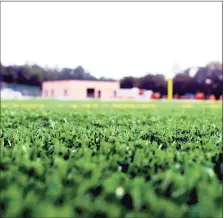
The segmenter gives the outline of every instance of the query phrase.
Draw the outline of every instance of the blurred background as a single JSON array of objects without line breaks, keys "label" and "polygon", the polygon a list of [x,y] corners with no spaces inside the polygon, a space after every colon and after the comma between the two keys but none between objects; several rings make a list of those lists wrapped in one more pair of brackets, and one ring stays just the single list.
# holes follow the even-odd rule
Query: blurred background
[{"label": "blurred background", "polygon": [[[36,64],[34,65],[15,65],[7,66],[1,65],[1,87],[2,91],[9,89],[20,92],[22,96],[36,96],[53,97],[60,97],[50,93],[46,96],[42,91],[42,82],[45,81],[77,80],[98,81],[116,81],[110,78],[97,78],[84,70],[82,66],[80,66],[74,69],[64,68],[60,71],[55,69],[46,69]],[[178,99],[221,99],[223,90],[222,87],[222,79],[223,73],[222,68],[222,64],[218,62],[210,63],[203,67],[199,67],[196,69],[190,69],[190,68],[176,74],[173,79],[173,98]],[[119,81],[120,93],[116,98],[138,98],[146,92],[146,90],[151,91],[148,99],[153,99],[167,98],[167,80],[164,75],[149,73],[141,77],[136,77],[130,76],[124,77]],[[190,75],[192,71],[194,71],[194,75]],[[100,98],[97,95],[96,98]],[[55,89],[57,89],[56,85]]]},{"label": "blurred background", "polygon": [[[92,98],[105,99],[167,99],[168,79],[172,79],[173,87],[173,99],[199,99],[222,100],[223,86],[222,41],[222,4],[218,2],[169,2],[165,3],[145,2],[120,3],[112,2],[105,3],[95,2],[65,2],[45,3],[37,2],[9,3],[3,2],[1,9],[1,76],[1,98],[19,98],[32,97],[80,99]],[[77,82],[70,82],[77,79]],[[84,84],[79,81],[86,81]]]}]

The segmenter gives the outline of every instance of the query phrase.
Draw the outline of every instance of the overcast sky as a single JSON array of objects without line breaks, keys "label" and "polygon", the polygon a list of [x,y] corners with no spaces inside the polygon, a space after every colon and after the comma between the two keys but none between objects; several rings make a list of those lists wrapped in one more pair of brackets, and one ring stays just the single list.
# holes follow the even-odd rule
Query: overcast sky
[{"label": "overcast sky", "polygon": [[103,2],[7,2],[1,2],[1,60],[3,64],[23,64],[27,61],[32,61],[42,66],[56,67],[69,67],[73,68],[80,65],[95,76],[101,76],[117,78],[128,75],[141,76],[148,72],[165,74],[166,77],[171,75],[173,64],[178,63],[181,69],[189,67],[201,66],[212,60],[222,61],[222,2],[216,2]]}]

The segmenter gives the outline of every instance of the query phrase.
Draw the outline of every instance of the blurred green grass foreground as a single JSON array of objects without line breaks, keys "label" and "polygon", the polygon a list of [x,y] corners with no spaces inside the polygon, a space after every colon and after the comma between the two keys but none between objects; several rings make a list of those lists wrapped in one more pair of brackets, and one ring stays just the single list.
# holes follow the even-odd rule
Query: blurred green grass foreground
[{"label": "blurred green grass foreground", "polygon": [[[0,198],[0,217],[150,217],[155,218],[186,217],[222,217],[222,155],[222,103],[164,102],[153,101],[145,103],[121,102],[64,102],[53,100],[27,100],[25,101],[1,101],[1,121]],[[79,106],[84,104],[89,106]]]}]

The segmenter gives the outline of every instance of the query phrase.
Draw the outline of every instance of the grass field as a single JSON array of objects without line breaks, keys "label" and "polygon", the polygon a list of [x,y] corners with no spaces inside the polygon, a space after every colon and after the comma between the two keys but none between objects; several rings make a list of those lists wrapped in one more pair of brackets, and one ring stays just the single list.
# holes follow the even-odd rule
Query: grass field
[{"label": "grass field", "polygon": [[211,108],[218,109],[216,108],[222,109],[222,101],[201,101],[183,100],[165,101],[161,100],[141,101],[130,100],[122,101],[101,101],[96,99],[92,100],[84,101],[60,100],[48,99],[29,99],[27,100],[4,100],[0,103],[2,108],[67,108],[67,107],[76,109],[77,108],[134,108],[159,108],[157,109],[166,108]]},{"label": "grass field", "polygon": [[134,217],[150,217],[154,218],[171,217],[222,217],[222,107],[221,103],[204,102],[200,103],[186,102],[163,102],[153,101],[146,103],[124,102],[105,102],[93,101],[83,102],[47,100],[28,100],[24,101],[3,101],[1,105],[1,153],[0,168],[1,172],[0,183],[0,217]]}]

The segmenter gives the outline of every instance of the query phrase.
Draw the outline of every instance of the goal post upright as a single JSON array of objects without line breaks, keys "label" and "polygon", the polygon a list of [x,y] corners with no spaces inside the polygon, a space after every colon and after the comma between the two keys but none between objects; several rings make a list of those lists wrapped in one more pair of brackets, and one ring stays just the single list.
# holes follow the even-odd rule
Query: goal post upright
[{"label": "goal post upright", "polygon": [[169,100],[173,100],[173,79],[176,73],[180,71],[181,68],[180,68],[179,64],[175,61],[173,64],[172,69],[172,73],[169,77],[167,81],[167,99]]},{"label": "goal post upright", "polygon": [[173,98],[173,80],[174,79],[170,78],[168,80],[168,100],[172,100]]}]

